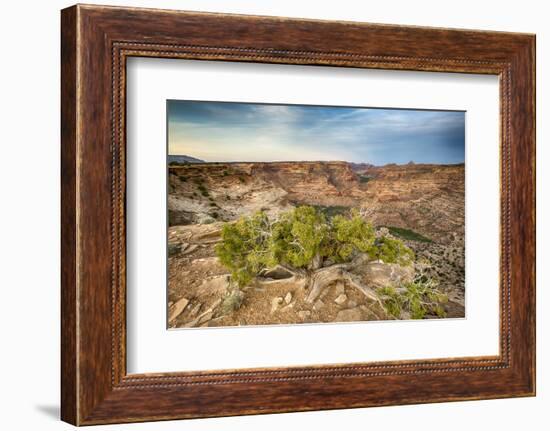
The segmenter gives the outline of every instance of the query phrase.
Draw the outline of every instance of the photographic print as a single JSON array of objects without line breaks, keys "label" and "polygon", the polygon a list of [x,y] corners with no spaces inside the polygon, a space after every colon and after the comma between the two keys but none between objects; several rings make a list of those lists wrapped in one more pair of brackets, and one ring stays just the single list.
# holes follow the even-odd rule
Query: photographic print
[{"label": "photographic print", "polygon": [[465,111],[455,111],[173,100],[167,102],[167,265],[167,328],[221,327],[454,318],[464,318],[465,278],[464,236],[465,230]]}]

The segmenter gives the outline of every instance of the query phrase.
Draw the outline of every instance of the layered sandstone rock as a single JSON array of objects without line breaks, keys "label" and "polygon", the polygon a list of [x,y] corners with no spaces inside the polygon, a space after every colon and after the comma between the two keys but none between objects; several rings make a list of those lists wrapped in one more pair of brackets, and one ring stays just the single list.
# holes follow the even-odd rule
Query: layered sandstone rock
[{"label": "layered sandstone rock", "polygon": [[276,162],[274,163],[216,163],[190,164],[169,168],[169,189],[168,204],[171,225],[177,225],[206,222],[211,219],[228,221],[248,213],[261,210],[271,213],[278,213],[298,204],[351,207],[359,205],[365,193],[366,187],[359,182],[358,177],[347,162]]},{"label": "layered sandstone rock", "polygon": [[170,168],[168,205],[171,225],[178,225],[232,220],[244,214],[260,210],[273,214],[286,210],[291,206],[307,204],[328,207],[359,207],[364,215],[376,224],[407,228],[439,241],[450,241],[453,234],[464,234],[464,165],[425,165],[419,164],[375,166],[335,161],[331,162],[220,163],[191,164]]},{"label": "layered sandstone rock", "polygon": [[364,214],[376,224],[392,226],[411,229],[432,239],[444,242],[450,242],[455,234],[464,235],[464,209],[465,187],[464,164],[454,165],[409,165],[390,165],[378,167],[372,167],[362,170],[360,174],[369,178],[367,190],[363,197],[361,205]]}]

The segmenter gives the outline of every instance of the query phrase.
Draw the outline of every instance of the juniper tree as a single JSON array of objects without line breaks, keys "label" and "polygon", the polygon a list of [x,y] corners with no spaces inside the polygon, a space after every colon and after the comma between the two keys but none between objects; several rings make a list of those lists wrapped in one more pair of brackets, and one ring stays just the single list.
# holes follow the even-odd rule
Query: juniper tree
[{"label": "juniper tree", "polygon": [[315,271],[321,271],[329,259],[334,264],[348,263],[361,254],[367,255],[374,259],[380,259],[387,263],[411,264],[414,258],[413,252],[399,240],[387,237],[376,238],[374,227],[354,211],[349,217],[338,215],[328,219],[322,212],[310,206],[300,206],[292,210],[284,213],[274,220],[270,220],[265,212],[260,211],[249,217],[242,217],[235,222],[224,225],[222,232],[222,240],[215,249],[221,263],[231,271],[231,278],[239,287],[243,287],[264,269],[281,265],[287,268],[307,271],[310,277],[315,278]]}]

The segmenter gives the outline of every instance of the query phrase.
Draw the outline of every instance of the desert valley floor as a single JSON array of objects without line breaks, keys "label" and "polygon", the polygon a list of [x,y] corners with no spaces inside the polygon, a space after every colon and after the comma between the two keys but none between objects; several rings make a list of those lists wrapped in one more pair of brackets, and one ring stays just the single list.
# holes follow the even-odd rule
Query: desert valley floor
[{"label": "desert valley floor", "polygon": [[347,283],[337,282],[322,291],[314,301],[307,300],[308,293],[294,275],[280,269],[266,273],[242,289],[242,304],[229,312],[224,308],[229,282],[229,271],[220,264],[214,249],[219,240],[223,224],[260,210],[272,217],[300,205],[314,206],[327,215],[345,213],[354,207],[375,226],[404,241],[416,254],[414,265],[408,268],[372,262],[358,269],[358,275],[364,277],[373,288],[394,285],[410,277],[419,269],[439,280],[439,289],[449,297],[444,306],[447,317],[464,317],[464,164],[450,165],[430,165],[416,164],[376,166],[343,162],[275,162],[271,163],[187,163],[169,167],[168,204],[169,219],[168,236],[168,324],[169,328],[356,321],[390,319],[384,308]]}]

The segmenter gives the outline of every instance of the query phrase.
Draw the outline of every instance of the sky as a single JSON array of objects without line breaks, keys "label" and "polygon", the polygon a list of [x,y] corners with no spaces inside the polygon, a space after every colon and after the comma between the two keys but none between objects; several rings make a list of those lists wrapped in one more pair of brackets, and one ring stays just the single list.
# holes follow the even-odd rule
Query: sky
[{"label": "sky", "polygon": [[173,155],[187,155],[211,162],[256,161],[323,161],[334,160],[381,165],[392,163],[402,164],[410,162],[446,164],[463,163],[465,155],[465,111],[413,110],[297,105],[168,100],[168,154]]}]

